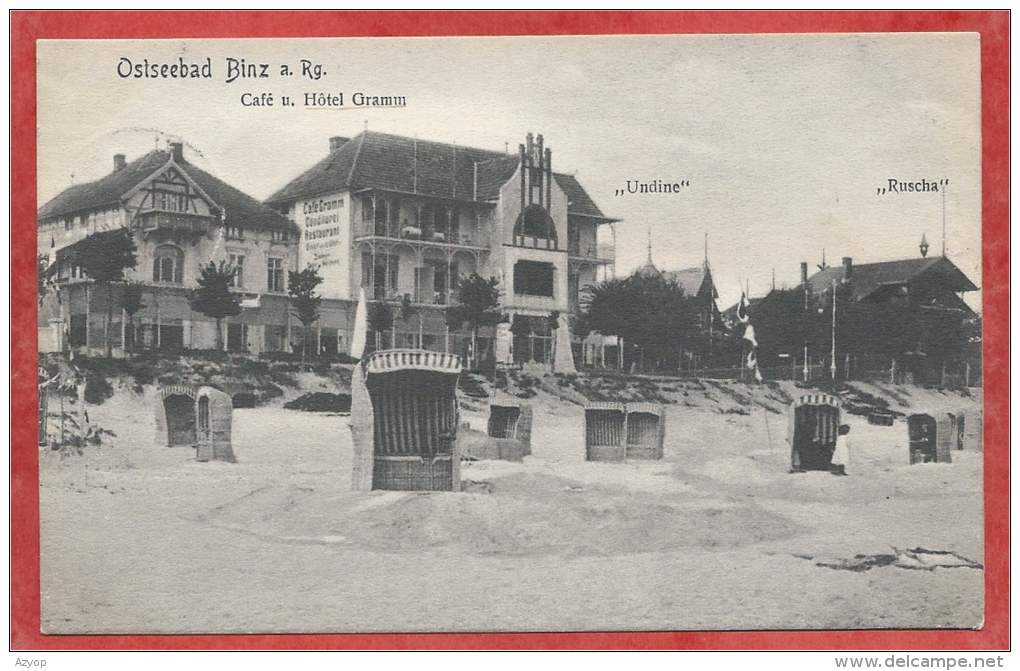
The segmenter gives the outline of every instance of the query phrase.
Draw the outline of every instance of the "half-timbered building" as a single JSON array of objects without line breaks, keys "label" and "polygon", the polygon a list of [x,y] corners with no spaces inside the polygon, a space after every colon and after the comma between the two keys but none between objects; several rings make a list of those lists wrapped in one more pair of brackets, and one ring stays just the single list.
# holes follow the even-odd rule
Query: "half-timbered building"
[{"label": "half-timbered building", "polygon": [[[39,258],[48,266],[54,290],[45,292],[40,311],[40,350],[78,349],[105,350],[108,342],[116,354],[128,348],[209,349],[216,345],[215,321],[191,310],[189,298],[202,267],[211,261],[231,263],[237,270],[233,285],[242,302],[242,313],[224,322],[224,341],[232,351],[281,351],[289,347],[287,273],[297,267],[297,228],[289,219],[185,160],[183,143],[171,143],[167,150],[154,150],[128,163],[122,154],[113,156],[113,170],[103,178],[66,189],[37,210]],[[74,259],[86,236],[101,236],[122,228],[130,230],[137,249],[137,266],[126,271],[126,281],[142,284],[142,308],[129,319],[122,308],[123,285],[97,286],[82,274]]]}]

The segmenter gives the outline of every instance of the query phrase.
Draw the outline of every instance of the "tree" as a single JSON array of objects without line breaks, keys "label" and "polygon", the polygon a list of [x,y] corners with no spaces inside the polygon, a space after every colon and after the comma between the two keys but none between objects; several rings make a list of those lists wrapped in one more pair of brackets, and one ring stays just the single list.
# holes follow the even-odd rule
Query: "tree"
[{"label": "tree", "polygon": [[[134,331],[133,317],[146,306],[142,301],[142,285],[137,283],[129,283],[125,285],[121,301],[121,305],[128,319],[128,327],[133,343]],[[125,339],[124,346],[126,350],[130,350],[126,337]]]},{"label": "tree", "polygon": [[97,233],[87,236],[78,243],[73,262],[80,267],[83,273],[98,285],[105,286],[107,291],[106,354],[109,358],[112,353],[112,346],[108,331],[112,322],[113,308],[112,284],[124,282],[126,269],[137,267],[137,248],[130,230],[122,227],[114,230]]},{"label": "tree", "polygon": [[697,309],[676,282],[659,275],[635,275],[607,280],[587,289],[579,319],[578,333],[596,331],[602,334],[622,337],[625,342],[638,347],[641,367],[676,367],[679,363],[679,345],[691,342],[697,335]]},{"label": "tree", "polygon": [[393,309],[387,302],[380,301],[369,304],[367,319],[368,327],[374,334],[376,350],[381,348],[380,335],[394,326],[395,320]]},{"label": "tree", "polygon": [[289,294],[291,298],[291,308],[303,327],[302,362],[306,359],[311,326],[319,319],[322,298],[315,292],[323,280],[316,267],[311,266],[299,272],[289,272]]},{"label": "tree", "polygon": [[238,270],[224,261],[220,261],[218,265],[211,260],[207,265],[200,268],[200,275],[197,281],[199,288],[193,291],[190,300],[192,309],[216,321],[216,351],[223,351],[222,322],[224,318],[238,315],[241,311],[240,299],[230,291],[230,285]]},{"label": "tree", "polygon": [[[423,316],[418,308],[414,304],[406,294],[399,304],[396,311],[401,319],[408,321],[418,315],[418,347],[422,349],[423,321]],[[396,342],[396,320],[394,320],[394,346]]]},{"label": "tree", "polygon": [[476,273],[469,276],[459,278],[457,285],[457,303],[446,311],[447,324],[455,329],[467,323],[471,331],[471,355],[473,359],[476,355],[477,335],[479,328],[486,326],[494,326],[506,318],[499,309],[499,280],[494,277],[486,279]]}]

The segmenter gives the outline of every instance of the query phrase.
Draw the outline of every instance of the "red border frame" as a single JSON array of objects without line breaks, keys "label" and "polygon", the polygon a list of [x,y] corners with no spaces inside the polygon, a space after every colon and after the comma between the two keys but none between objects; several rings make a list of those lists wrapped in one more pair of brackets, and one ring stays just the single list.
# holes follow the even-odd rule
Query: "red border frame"
[{"label": "red border frame", "polygon": [[[979,12],[411,12],[161,12],[159,22],[147,21],[148,12],[57,12],[23,11],[11,13],[11,303],[12,309],[11,376],[11,650],[332,649],[789,649],[1001,650],[1009,647],[1009,521],[1009,437],[1009,12]],[[40,634],[38,464],[33,421],[36,390],[32,385],[37,354],[35,294],[31,292],[35,258],[36,164],[35,40],[51,38],[171,38],[619,34],[833,32],[907,32],[964,31],[981,33],[982,87],[985,443],[986,621],[979,631],[662,632],[626,633],[435,634],[114,636],[44,636]]]}]

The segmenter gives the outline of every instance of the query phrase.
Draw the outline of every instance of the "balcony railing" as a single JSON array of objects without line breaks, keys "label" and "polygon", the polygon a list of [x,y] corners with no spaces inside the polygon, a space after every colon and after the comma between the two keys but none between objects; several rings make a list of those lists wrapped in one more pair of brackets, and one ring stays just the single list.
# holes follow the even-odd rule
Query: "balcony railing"
[{"label": "balcony railing", "polygon": [[405,292],[381,286],[369,287],[364,287],[367,299],[376,301],[401,302],[406,299],[415,304],[444,306],[450,304],[450,295],[455,293],[455,289],[451,288],[450,294],[440,290],[433,291]]},{"label": "balcony railing", "polygon": [[506,307],[511,308],[540,310],[549,311],[557,309],[562,309],[564,307],[556,297],[548,296],[540,296],[520,294],[508,294],[505,299]]},{"label": "balcony railing", "polygon": [[167,230],[191,233],[204,234],[208,232],[213,219],[207,216],[191,213],[170,212],[159,210],[151,210],[138,213],[138,220],[143,231]]},{"label": "balcony railing", "polygon": [[602,264],[612,263],[615,257],[615,248],[610,244],[586,245],[574,243],[569,246],[569,258],[576,260],[582,260]]},{"label": "balcony railing", "polygon": [[435,231],[425,230],[412,225],[394,226],[373,225],[368,223],[361,223],[356,226],[354,233],[355,239],[374,238],[378,239],[411,241],[432,244],[461,246],[479,248],[489,248],[489,237],[487,233]]}]

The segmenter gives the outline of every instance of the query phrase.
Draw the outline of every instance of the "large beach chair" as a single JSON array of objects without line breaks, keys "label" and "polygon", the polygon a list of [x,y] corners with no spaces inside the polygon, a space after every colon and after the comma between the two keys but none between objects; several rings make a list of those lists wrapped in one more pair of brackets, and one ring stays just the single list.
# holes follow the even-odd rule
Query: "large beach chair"
[{"label": "large beach chair", "polygon": [[224,461],[232,463],[236,461],[232,447],[232,400],[230,395],[211,387],[200,387],[197,392],[195,401],[197,421],[197,460],[202,462],[209,461]]},{"label": "large beach chair", "polygon": [[626,407],[626,448],[625,455],[627,459],[658,460],[663,458],[665,429],[665,406],[647,403],[628,403]]},{"label": "large beach chair", "polygon": [[909,448],[909,456],[910,464],[927,463],[952,463],[952,454],[957,438],[955,423],[948,413],[937,418],[931,414],[915,413],[907,417]]},{"label": "large beach chair", "polygon": [[462,365],[460,356],[421,350],[397,349],[375,352],[357,366],[352,376],[351,428],[354,447],[353,486],[354,490],[460,491],[460,455],[457,437],[458,419],[456,388]]},{"label": "large beach chair", "polygon": [[804,395],[792,402],[789,420],[789,438],[791,446],[791,472],[799,472],[813,470],[827,471],[831,469],[832,456],[834,451],[840,423],[841,403],[838,397],[828,394],[817,393]]},{"label": "large beach chair", "polygon": [[624,404],[611,402],[588,403],[585,407],[585,427],[586,461],[622,462],[626,457],[626,447],[624,443],[626,435],[626,408]]}]

